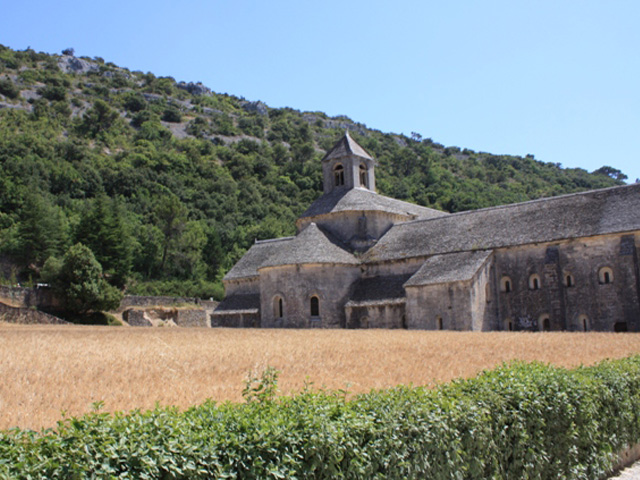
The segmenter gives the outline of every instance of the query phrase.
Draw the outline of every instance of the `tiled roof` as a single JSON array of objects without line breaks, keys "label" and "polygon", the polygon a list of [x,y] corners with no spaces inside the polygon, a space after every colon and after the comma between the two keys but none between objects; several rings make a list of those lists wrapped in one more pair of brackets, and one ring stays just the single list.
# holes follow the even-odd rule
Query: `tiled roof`
[{"label": "tiled roof", "polygon": [[383,261],[464,251],[483,250],[536,243],[543,243],[573,238],[640,230],[640,183],[604,189],[455,214],[424,220],[416,220],[395,225],[362,257],[365,262]]},{"label": "tiled roof", "polygon": [[322,161],[327,161],[334,158],[341,158],[346,156],[353,155],[363,158],[373,160],[373,158],[356,142],[349,136],[348,131],[345,134],[324,157]]},{"label": "tiled roof", "polygon": [[258,276],[257,268],[261,266],[269,257],[273,255],[292,241],[293,237],[285,237],[285,238],[256,242],[234,266],[225,276],[223,280],[230,280],[254,277]]},{"label": "tiled roof", "polygon": [[405,297],[405,292],[403,285],[412,275],[398,275],[380,276],[368,278],[364,278],[358,281],[350,300],[345,306],[358,306],[379,304],[392,303],[396,303],[401,300],[404,301]]},{"label": "tiled roof", "polygon": [[257,313],[260,306],[260,293],[254,294],[237,294],[226,297],[222,300],[213,313],[213,315],[222,315],[234,313]]},{"label": "tiled roof", "polygon": [[330,213],[348,211],[378,211],[387,212],[392,214],[403,215],[413,218],[432,218],[449,215],[449,213],[398,200],[378,194],[370,190],[362,188],[354,188],[352,189],[336,189],[320,197],[302,214],[300,218],[311,217]]},{"label": "tiled roof", "polygon": [[482,266],[493,252],[490,251],[471,251],[465,252],[438,255],[428,258],[422,266],[403,286],[420,286],[438,284],[460,281],[470,280]]},{"label": "tiled roof", "polygon": [[286,243],[282,248],[278,248],[273,254],[263,261],[259,268],[284,265],[293,265],[315,263],[350,264],[355,265],[361,263],[350,253],[335,239],[329,234],[323,232],[315,223],[311,223],[295,237]]}]

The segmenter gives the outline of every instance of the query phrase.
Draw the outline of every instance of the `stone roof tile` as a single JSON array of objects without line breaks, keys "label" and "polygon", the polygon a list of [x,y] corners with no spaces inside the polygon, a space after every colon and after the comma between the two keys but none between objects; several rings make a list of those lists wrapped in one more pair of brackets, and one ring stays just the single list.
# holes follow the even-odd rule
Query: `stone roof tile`
[{"label": "stone roof tile", "polygon": [[220,302],[213,313],[215,315],[222,315],[234,313],[257,313],[260,306],[260,293],[254,294],[237,294],[226,297]]},{"label": "stone roof tile", "polygon": [[416,220],[395,225],[362,257],[365,262],[383,261],[464,251],[500,248],[536,243],[543,243],[567,239],[640,230],[640,183],[603,189],[460,213],[423,220]]},{"label": "stone roof tile", "polygon": [[343,245],[329,234],[324,232],[314,223],[310,223],[309,225],[290,241],[286,242],[286,245],[279,249],[265,260],[259,268],[287,265],[292,265],[316,263],[348,264],[355,265],[360,263]]},{"label": "stone roof tile", "polygon": [[349,211],[380,211],[400,215],[404,215],[410,218],[432,218],[449,215],[447,212],[437,210],[398,200],[378,194],[370,190],[362,188],[354,188],[352,189],[336,189],[318,198],[299,218],[304,218],[338,212]]},{"label": "stone roof tile", "polygon": [[244,278],[257,277],[258,275],[257,269],[270,257],[277,253],[281,249],[285,248],[287,244],[292,241],[293,237],[286,237],[284,238],[256,242],[234,266],[225,276],[223,280],[231,280]]},{"label": "stone roof tile", "polygon": [[386,303],[392,303],[396,301],[405,299],[405,291],[403,287],[404,283],[411,277],[411,273],[402,275],[391,275],[363,278],[357,282],[353,293],[349,301],[345,306],[356,306]]},{"label": "stone roof tile", "polygon": [[331,159],[344,157],[352,155],[367,159],[373,160],[373,158],[356,142],[351,138],[348,132],[345,132],[345,134],[324,157],[322,161],[327,161]]},{"label": "stone roof tile", "polygon": [[482,266],[493,252],[490,251],[471,251],[440,255],[433,256],[426,260],[419,270],[403,285],[406,286],[419,286],[439,284],[470,280]]}]

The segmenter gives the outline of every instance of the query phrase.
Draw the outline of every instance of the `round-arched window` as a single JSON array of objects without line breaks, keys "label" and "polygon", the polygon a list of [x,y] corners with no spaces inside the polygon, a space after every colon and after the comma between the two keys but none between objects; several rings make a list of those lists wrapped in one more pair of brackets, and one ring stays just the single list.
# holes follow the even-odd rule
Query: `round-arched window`
[{"label": "round-arched window", "polygon": [[587,332],[589,329],[589,323],[588,318],[587,316],[583,314],[584,315],[579,315],[578,320],[578,327],[582,329],[582,331]]},{"label": "round-arched window", "polygon": [[574,278],[572,274],[568,272],[565,272],[564,275],[564,285],[567,287],[573,287],[575,286],[575,282]]},{"label": "round-arched window", "polygon": [[538,274],[531,274],[529,278],[529,288],[532,290],[539,290],[541,287],[541,283],[540,278]]},{"label": "round-arched window", "polygon": [[598,275],[599,283],[602,284],[608,284],[613,283],[614,278],[613,274],[613,270],[609,267],[603,267],[599,269]]},{"label": "round-arched window", "polygon": [[500,286],[501,292],[507,293],[512,292],[513,288],[512,280],[507,276],[503,276],[500,282]]},{"label": "round-arched window", "polygon": [[538,320],[540,330],[547,332],[551,330],[550,319],[548,314],[542,314],[539,318],[539,322]]},{"label": "round-arched window", "polygon": [[273,307],[274,317],[277,318],[283,318],[284,316],[284,301],[282,297],[278,295],[274,297],[273,303]]},{"label": "round-arched window", "polygon": [[315,317],[319,317],[320,315],[320,308],[319,297],[315,295],[310,298],[310,316]]},{"label": "round-arched window", "polygon": [[345,183],[344,168],[341,164],[337,164],[334,168],[334,180],[335,186],[343,186]]}]

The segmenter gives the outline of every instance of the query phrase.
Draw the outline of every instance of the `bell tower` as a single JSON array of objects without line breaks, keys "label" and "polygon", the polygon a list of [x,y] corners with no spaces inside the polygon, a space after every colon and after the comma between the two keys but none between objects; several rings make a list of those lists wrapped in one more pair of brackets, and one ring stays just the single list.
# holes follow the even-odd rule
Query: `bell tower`
[{"label": "bell tower", "polygon": [[376,162],[363,148],[352,139],[347,131],[344,135],[325,156],[322,160],[323,174],[323,190],[325,195],[335,190],[347,190],[355,188],[363,188],[375,192],[375,174],[374,170]]}]

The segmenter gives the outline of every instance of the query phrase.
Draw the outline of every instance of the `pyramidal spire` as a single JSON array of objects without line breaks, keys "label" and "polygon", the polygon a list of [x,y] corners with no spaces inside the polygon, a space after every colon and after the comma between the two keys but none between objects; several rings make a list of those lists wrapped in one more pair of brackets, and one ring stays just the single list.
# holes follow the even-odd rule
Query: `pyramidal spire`
[{"label": "pyramidal spire", "polygon": [[370,160],[374,159],[354,140],[350,137],[348,130],[346,130],[343,136],[324,157],[322,161],[327,161],[332,159],[339,158],[351,155]]}]

